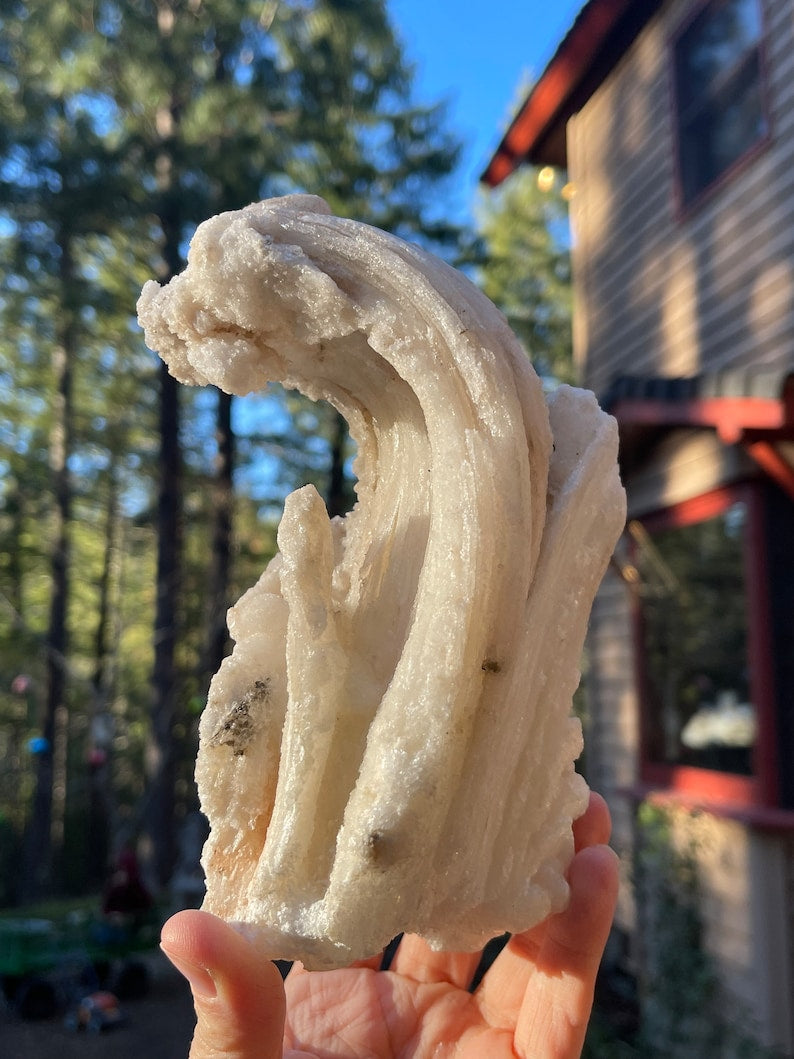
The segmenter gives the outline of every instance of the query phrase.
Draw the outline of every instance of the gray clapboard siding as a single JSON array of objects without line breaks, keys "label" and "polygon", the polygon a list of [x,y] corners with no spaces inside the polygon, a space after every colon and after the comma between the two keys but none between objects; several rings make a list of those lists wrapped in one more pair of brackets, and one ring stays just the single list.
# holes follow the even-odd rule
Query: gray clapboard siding
[{"label": "gray clapboard siding", "polygon": [[794,345],[794,31],[790,4],[775,0],[766,4],[768,45],[765,52],[772,139],[760,154],[687,216],[678,216],[675,201],[673,96],[670,82],[669,43],[689,4],[670,3],[649,24],[606,82],[569,125],[569,160],[576,193],[572,208],[578,319],[575,328],[578,362],[586,364],[585,384],[602,393],[614,376],[625,372],[675,375],[752,363],[776,366],[786,362]]},{"label": "gray clapboard siding", "polygon": [[[695,0],[674,0],[660,8],[605,81],[568,125],[569,175],[576,190],[571,206],[575,287],[574,344],[584,383],[602,394],[618,374],[683,375],[746,365],[776,367],[790,364],[794,345],[794,6],[790,0],[762,0],[765,20],[765,73],[771,132],[768,144],[685,215],[676,201],[673,97],[669,45]],[[707,814],[680,813],[681,840],[697,839],[708,947],[718,959],[724,989],[758,1017],[764,1039],[775,1039],[794,1055],[793,956],[794,918],[789,901],[794,889],[794,840],[763,835],[739,823]],[[589,630],[587,757],[589,781],[607,796],[613,813],[615,846],[629,861],[633,840],[633,803],[623,792],[637,780],[639,712],[633,662],[630,588],[611,568],[595,602]],[[688,498],[747,471],[746,456],[703,431],[679,432],[667,438],[631,485],[631,515]],[[636,915],[629,886],[622,893],[617,923],[630,930]]]}]

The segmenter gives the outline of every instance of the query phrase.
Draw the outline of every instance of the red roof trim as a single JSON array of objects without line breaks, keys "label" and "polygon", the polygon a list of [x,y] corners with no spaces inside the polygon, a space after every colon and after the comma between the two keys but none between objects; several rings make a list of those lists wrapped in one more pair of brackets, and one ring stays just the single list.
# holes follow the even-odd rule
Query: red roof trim
[{"label": "red roof trim", "polygon": [[637,4],[637,0],[589,0],[581,10],[574,23],[511,124],[482,176],[482,181],[492,187],[498,186],[525,159],[543,162],[542,158],[534,156],[534,152],[560,122],[564,123],[570,115],[571,98],[593,68],[611,34],[624,14]]}]

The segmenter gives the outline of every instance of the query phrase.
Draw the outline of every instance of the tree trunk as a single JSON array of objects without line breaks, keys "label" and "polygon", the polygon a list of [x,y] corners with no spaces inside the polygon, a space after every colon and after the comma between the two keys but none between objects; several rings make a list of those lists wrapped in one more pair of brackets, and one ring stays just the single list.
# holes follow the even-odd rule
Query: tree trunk
[{"label": "tree trunk", "polygon": [[[25,842],[22,881],[25,900],[36,899],[49,891],[52,885],[53,837],[62,837],[62,821],[53,811],[55,748],[60,716],[65,724],[66,659],[68,646],[67,613],[70,565],[70,527],[72,496],[68,459],[71,449],[73,407],[72,396],[72,364],[74,356],[75,334],[70,301],[73,267],[70,238],[66,235],[60,239],[61,258],[60,269],[61,305],[59,310],[60,334],[53,349],[52,360],[54,390],[49,452],[49,464],[53,493],[50,612],[46,644],[46,679],[41,718],[41,736],[36,755],[36,774],[32,811]],[[64,799],[59,797],[58,805],[62,807]]]},{"label": "tree trunk", "polygon": [[7,479],[7,489],[5,501],[5,509],[11,523],[10,543],[6,553],[3,557],[6,574],[8,606],[16,624],[20,624],[24,607],[23,600],[23,545],[25,521],[25,501],[20,474],[15,468],[16,461],[12,460]]},{"label": "tree trunk", "polygon": [[112,619],[114,588],[118,566],[119,500],[115,453],[111,453],[108,474],[108,491],[105,514],[105,526],[102,570],[99,585],[99,603],[94,643],[94,669],[92,684],[98,699],[106,698],[112,682]]},{"label": "tree trunk", "polygon": [[118,582],[119,552],[119,508],[115,453],[111,451],[111,464],[108,474],[108,486],[103,563],[99,586],[99,610],[95,635],[95,655],[92,682],[94,700],[91,722],[91,744],[89,752],[89,816],[88,825],[91,839],[88,845],[86,870],[87,882],[95,889],[104,882],[107,872],[112,830],[112,798],[110,761],[112,742],[112,721],[110,713],[114,679],[113,666],[113,636],[114,588]]},{"label": "tree trunk", "polygon": [[[152,884],[163,889],[170,881],[176,858],[175,788],[178,750],[175,732],[179,686],[176,656],[182,585],[182,463],[179,385],[162,362],[159,369],[160,391],[159,452],[160,477],[157,516],[157,557],[151,725],[146,753],[147,792],[144,813],[144,856]],[[157,107],[156,126],[161,145],[154,166],[159,195],[158,216],[163,237],[161,283],[168,283],[181,269],[182,212],[180,191],[176,184],[173,146],[178,129],[180,108],[174,91]],[[156,13],[161,59],[172,64],[171,41],[176,19],[174,6],[167,0],[159,0]]]},{"label": "tree trunk", "polygon": [[175,653],[178,627],[179,598],[181,585],[182,549],[182,465],[179,432],[180,414],[178,384],[162,364],[160,370],[160,476],[157,521],[158,536],[151,727],[146,761],[147,793],[144,828],[149,848],[145,850],[155,885],[166,886],[172,872],[176,850],[174,813],[175,807],[176,751],[174,735],[178,681]]},{"label": "tree trunk", "polygon": [[216,431],[217,451],[215,460],[213,488],[213,523],[206,647],[203,660],[205,688],[227,653],[229,640],[225,615],[229,605],[229,586],[232,552],[234,500],[233,481],[235,458],[235,438],[232,426],[232,397],[219,390],[217,396]]}]

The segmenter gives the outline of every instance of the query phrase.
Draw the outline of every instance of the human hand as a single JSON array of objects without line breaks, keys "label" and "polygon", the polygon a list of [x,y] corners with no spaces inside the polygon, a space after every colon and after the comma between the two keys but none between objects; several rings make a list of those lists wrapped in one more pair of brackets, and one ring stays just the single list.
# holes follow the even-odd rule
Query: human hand
[{"label": "human hand", "polygon": [[468,990],[481,954],[436,953],[418,936],[404,936],[388,971],[379,971],[380,956],[339,971],[308,972],[296,963],[283,985],[278,970],[228,925],[206,913],[190,910],[178,913],[163,927],[162,949],[191,983],[198,1021],[189,1059],[370,1059],[521,1057],[529,1059],[577,1059],[581,1051],[592,1005],[595,978],[613,918],[618,886],[618,859],[606,845],[610,831],[609,812],[601,796],[592,794],[587,812],[573,825],[577,852],[569,869],[571,896],[568,908],[533,929],[510,939],[473,994]]}]

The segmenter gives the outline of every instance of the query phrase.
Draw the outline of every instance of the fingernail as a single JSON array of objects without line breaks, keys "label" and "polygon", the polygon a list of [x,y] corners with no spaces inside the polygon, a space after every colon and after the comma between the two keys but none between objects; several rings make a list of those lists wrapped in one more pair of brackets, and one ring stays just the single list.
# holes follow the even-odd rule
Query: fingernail
[{"label": "fingernail", "polygon": [[179,972],[187,979],[194,994],[206,998],[214,998],[217,994],[216,985],[207,969],[175,955],[161,945],[161,949]]}]

